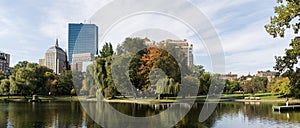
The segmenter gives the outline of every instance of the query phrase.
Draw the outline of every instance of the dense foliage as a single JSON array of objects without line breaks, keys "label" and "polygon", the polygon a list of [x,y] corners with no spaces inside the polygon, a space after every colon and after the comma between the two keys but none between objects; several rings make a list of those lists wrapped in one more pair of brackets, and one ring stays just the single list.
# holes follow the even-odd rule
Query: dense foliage
[{"label": "dense foliage", "polygon": [[[174,44],[159,45],[159,44],[147,47],[143,39],[137,38],[126,38],[125,41],[118,45],[116,54],[110,50],[106,49],[112,49],[112,45],[109,43],[105,44],[100,52],[101,54],[94,63],[95,75],[95,79],[98,86],[98,93],[103,94],[106,98],[115,96],[117,94],[139,96],[152,96],[156,95],[171,96],[176,96],[180,89],[187,89],[193,87],[193,89],[197,89],[200,84],[200,77],[204,72],[203,66],[198,66],[192,65],[188,68],[185,62],[184,56],[181,50],[175,49],[176,48]],[[185,77],[186,85],[181,84]],[[206,84],[205,91],[210,87]],[[191,75],[188,78],[187,75]]]},{"label": "dense foliage", "polygon": [[271,88],[271,92],[274,94],[275,93],[279,93],[280,95],[284,95],[286,96],[291,95],[292,89],[289,78],[278,78],[274,84]]},{"label": "dense foliage", "polygon": [[277,1],[279,5],[274,8],[275,12],[275,16],[271,17],[271,19],[270,24],[265,25],[266,31],[275,38],[276,37],[284,37],[286,29],[292,29],[295,35],[295,37],[290,44],[290,48],[285,50],[285,55],[283,56],[279,56],[275,57],[276,61],[276,65],[274,66],[275,70],[277,70],[285,77],[289,77],[292,90],[291,88],[291,94],[295,96],[296,97],[300,97],[300,69],[299,65],[300,53],[300,37],[298,37],[298,33],[300,28],[300,21],[299,23],[300,15],[300,1],[298,0],[279,0]]},{"label": "dense foliage", "polygon": [[7,79],[2,79],[0,85],[0,94],[3,95],[21,95],[25,97],[31,95],[35,94],[44,95],[69,95],[71,90],[73,86],[72,72],[70,71],[65,71],[65,73],[60,76],[56,76],[51,69],[48,68],[44,66],[39,65],[35,63],[31,63],[26,61],[21,61],[13,67],[13,70],[11,76]]},{"label": "dense foliage", "polygon": [[267,92],[268,84],[268,79],[265,77],[255,77],[253,78],[249,81],[244,82],[243,85],[243,90],[247,93],[252,93],[254,95],[255,93],[262,92]]}]

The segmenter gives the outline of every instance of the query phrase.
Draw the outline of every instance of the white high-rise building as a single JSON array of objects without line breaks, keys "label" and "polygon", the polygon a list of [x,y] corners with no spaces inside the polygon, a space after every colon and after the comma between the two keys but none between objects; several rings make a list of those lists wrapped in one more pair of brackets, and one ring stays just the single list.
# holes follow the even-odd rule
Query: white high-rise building
[{"label": "white high-rise building", "polygon": [[56,40],[56,42],[55,46],[50,47],[46,52],[45,54],[45,58],[44,59],[40,59],[39,61],[40,65],[42,65],[46,66],[54,71],[54,73],[58,74],[59,75],[63,73],[64,68],[66,60],[66,52],[62,49],[60,48],[58,44],[58,40]]},{"label": "white high-rise building", "polygon": [[182,40],[176,40],[166,39],[168,40],[164,40],[159,43],[162,44],[173,44],[177,45],[175,47],[176,49],[180,49],[184,55],[186,63],[187,67],[188,66],[194,63],[193,54],[193,45],[188,43],[186,39]]}]

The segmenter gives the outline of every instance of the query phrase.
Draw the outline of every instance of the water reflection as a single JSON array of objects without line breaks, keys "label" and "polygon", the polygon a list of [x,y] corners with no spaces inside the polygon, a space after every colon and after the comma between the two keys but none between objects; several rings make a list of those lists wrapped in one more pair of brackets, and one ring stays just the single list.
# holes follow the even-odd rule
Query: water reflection
[{"label": "water reflection", "polygon": [[155,104],[146,105],[131,103],[111,103],[109,104],[105,102],[83,102],[82,104],[89,115],[93,119],[98,123],[105,127],[170,127],[177,123],[185,114],[184,112],[189,110],[192,106],[186,103],[182,104],[159,104],[153,105]]},{"label": "water reflection", "polygon": [[[202,103],[198,103],[193,105],[187,104],[156,104],[146,105],[127,103],[111,103],[110,105],[121,113],[135,117],[155,117],[155,115],[160,114],[168,108],[174,107],[172,114],[164,114],[159,118],[157,122],[147,122],[147,124],[140,124],[144,127],[154,127],[163,123],[172,121],[176,123],[176,127],[223,127],[267,127],[300,127],[300,112],[295,111],[278,113],[272,111],[272,105],[282,105],[277,103],[259,103],[261,104],[253,103],[220,103],[212,115],[203,123],[198,122],[198,117],[201,110],[204,107]],[[123,123],[119,123],[119,127],[130,127],[130,124],[126,118],[116,117],[116,115],[110,114],[103,116],[98,116],[98,114],[109,110],[107,105],[100,102],[85,102],[83,105],[89,106],[90,110],[95,109],[98,111],[90,116],[88,109],[86,112],[79,102],[64,102],[30,103],[15,103],[11,102],[9,103],[0,103],[0,127],[13,127],[17,128],[32,127],[58,127],[62,128],[73,127],[102,127],[95,122],[102,121],[106,123],[102,126],[110,127],[112,123],[123,121]],[[189,109],[191,106],[191,109],[185,117],[178,122],[176,122],[177,119],[181,113],[176,110],[177,108],[184,109]],[[139,122],[130,122],[134,124]],[[93,118],[97,121],[92,120]]]},{"label": "water reflection", "polygon": [[57,102],[53,103],[0,103],[1,105],[1,111],[0,116],[1,114],[0,123],[0,127],[12,127],[16,128],[33,127],[72,127],[76,126],[80,127],[82,126],[81,122],[86,119],[85,118],[86,114],[82,114],[85,112],[80,110],[80,105],[78,102]]}]

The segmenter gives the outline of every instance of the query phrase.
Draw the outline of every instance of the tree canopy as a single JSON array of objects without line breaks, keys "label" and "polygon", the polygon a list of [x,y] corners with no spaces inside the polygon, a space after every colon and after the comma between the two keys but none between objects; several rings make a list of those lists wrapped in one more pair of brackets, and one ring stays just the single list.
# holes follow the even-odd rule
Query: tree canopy
[{"label": "tree canopy", "polygon": [[[116,55],[112,50],[112,46],[109,42],[105,44],[100,52],[100,55],[92,65],[90,65],[85,75],[91,77],[83,79],[83,86],[82,91],[87,92],[90,87],[90,84],[96,84],[98,88],[97,95],[102,94],[105,98],[112,97],[116,95],[132,95],[135,97],[139,95],[147,96],[148,95],[162,94],[166,96],[176,96],[180,89],[189,89],[196,90],[200,85],[200,77],[205,71],[201,65],[193,65],[188,68],[185,62],[186,62],[184,55],[181,50],[178,50],[174,44],[167,44],[165,45],[159,44],[146,47],[144,40],[140,38],[133,38],[127,37],[122,43],[118,45]],[[202,87],[206,94],[210,85],[211,84],[207,81],[201,83],[206,85]],[[182,86],[182,80],[184,80],[186,84]],[[94,78],[95,83],[91,82]],[[94,75],[90,73],[94,71]]]},{"label": "tree canopy", "polygon": [[25,61],[21,62],[20,62],[15,66],[14,67],[14,71],[13,69],[12,74],[10,77],[10,94],[20,95],[24,95],[25,96],[31,94],[47,94],[49,88],[46,86],[48,81],[48,76],[46,76],[46,72],[53,72],[52,70],[44,66],[41,66],[35,63],[32,63]]},{"label": "tree canopy", "polygon": [[291,95],[292,88],[291,87],[289,78],[285,77],[287,78],[281,78],[277,79],[275,83],[271,88],[271,91],[274,95],[274,93],[278,93],[282,95]]},{"label": "tree canopy", "polygon": [[293,89],[292,90],[292,94],[296,97],[300,97],[300,70],[299,66],[300,52],[300,38],[298,34],[300,27],[300,1],[298,0],[279,0],[276,2],[280,5],[275,7],[274,6],[275,14],[275,15],[271,17],[270,22],[269,24],[265,25],[265,28],[267,32],[275,38],[276,37],[284,37],[287,29],[292,29],[295,35],[295,36],[294,40],[293,38],[290,44],[290,48],[286,49],[285,51],[285,55],[283,56],[277,56],[275,57],[276,61],[276,65],[274,66],[275,70],[278,70],[282,75],[287,77],[290,79],[290,83]]},{"label": "tree canopy", "polygon": [[103,47],[101,51],[100,52],[100,56],[101,58],[105,58],[113,55],[114,51],[113,50],[112,44],[110,43],[108,43],[106,42]]},{"label": "tree canopy", "polygon": [[0,80],[5,79],[6,78],[4,72],[2,71],[0,71]]}]

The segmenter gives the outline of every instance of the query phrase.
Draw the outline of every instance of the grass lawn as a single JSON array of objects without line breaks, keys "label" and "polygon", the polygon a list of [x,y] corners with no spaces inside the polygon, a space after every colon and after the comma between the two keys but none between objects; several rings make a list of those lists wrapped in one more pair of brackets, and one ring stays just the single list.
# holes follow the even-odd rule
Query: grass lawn
[{"label": "grass lawn", "polygon": [[[169,103],[178,102],[175,100],[180,100],[183,98],[179,97],[180,98],[176,99],[178,97],[170,97],[158,100],[159,99],[155,99],[155,97],[150,97],[143,99],[132,99],[134,98],[125,96],[127,97],[119,96],[121,97],[117,97],[117,99],[109,99],[110,101],[114,101],[118,102],[119,101],[126,101],[145,102],[156,103],[154,102],[161,103]],[[87,97],[85,96],[43,96],[39,96],[39,100],[40,99],[43,101],[79,101],[79,99],[87,99]],[[278,94],[264,93],[258,93],[253,97],[260,97],[261,100],[269,100],[270,102],[273,100],[285,100],[285,96],[284,98],[283,96]],[[221,102],[223,101],[227,101],[233,99],[244,99],[244,97],[252,97],[252,94],[223,94],[220,100]],[[30,96],[26,96],[27,100],[23,97],[25,96],[8,96],[0,96],[0,101],[20,101],[25,102],[30,99],[32,99],[32,97]],[[199,96],[188,96],[183,99],[184,100],[192,99],[205,100],[207,96],[206,95],[203,95]],[[290,100],[294,100],[296,99],[290,98]]]},{"label": "grass lawn", "polygon": [[[56,97],[48,96],[39,96],[37,97],[43,101],[51,101],[49,100],[54,101],[78,101],[78,98],[84,98],[86,97],[78,96],[73,96],[71,99],[71,96],[54,96]],[[0,100],[3,101],[26,101],[33,98],[31,97],[33,96],[26,96],[26,100],[24,96],[0,96]]]},{"label": "grass lawn", "polygon": [[[269,93],[258,93],[253,96],[255,97],[260,97],[261,100],[280,100],[285,99],[282,95]],[[252,97],[252,94],[243,94],[245,95],[241,94],[225,94],[224,98],[225,97],[226,98],[230,98],[243,99],[245,97]]]},{"label": "grass lawn", "polygon": [[[260,99],[265,100],[278,100],[285,99],[285,98],[281,96],[283,95],[269,93],[258,93],[253,96],[255,97],[260,97]],[[220,98],[223,99],[244,99],[244,97],[252,97],[252,94],[222,94],[224,95]],[[202,96],[198,96],[195,98],[200,99],[205,99],[206,97],[206,95],[200,95]]]}]

